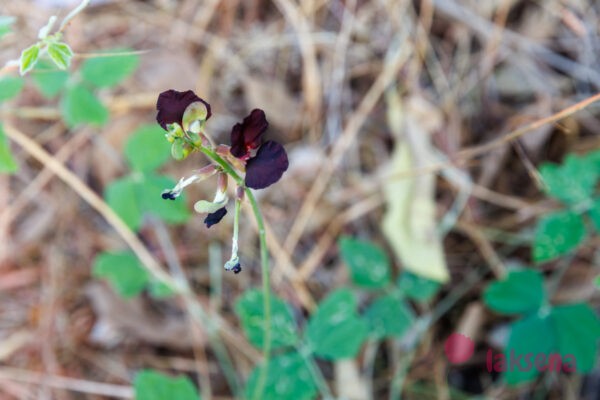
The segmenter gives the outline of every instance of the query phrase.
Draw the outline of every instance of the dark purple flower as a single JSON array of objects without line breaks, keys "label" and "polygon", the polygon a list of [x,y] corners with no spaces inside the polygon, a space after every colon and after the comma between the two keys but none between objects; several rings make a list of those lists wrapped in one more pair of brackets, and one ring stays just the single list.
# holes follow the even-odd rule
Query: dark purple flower
[{"label": "dark purple flower", "polygon": [[259,149],[256,155],[248,160],[246,167],[246,173],[245,182],[246,186],[255,189],[260,189],[265,188],[278,181],[289,166],[288,158],[285,150],[281,144],[273,141],[266,141]]},{"label": "dark purple flower", "polygon": [[194,102],[201,102],[207,107],[207,115],[206,120],[210,119],[211,113],[210,105],[202,99],[197,96],[194,92],[190,90],[183,92],[172,90],[167,90],[160,94],[157,101],[157,107],[158,113],[156,119],[161,127],[167,131],[167,124],[178,123],[181,127],[184,113],[187,107]]},{"label": "dark purple flower", "polygon": [[[261,145],[261,138],[268,126],[264,111],[255,108],[242,122],[237,124],[232,128],[231,137],[231,154],[240,159],[246,161],[246,173],[245,182],[246,186],[255,189],[260,189],[265,188],[278,181],[287,169],[289,164],[286,152],[282,145],[273,141],[268,141]],[[251,157],[251,151],[259,148],[255,156]]]},{"label": "dark purple flower", "polygon": [[240,159],[246,159],[249,155],[251,150],[257,149],[260,145],[260,140],[262,135],[268,127],[268,123],[264,111],[259,109],[254,109],[243,121],[242,123],[238,123],[232,128],[231,135],[231,154]]},{"label": "dark purple flower", "polygon": [[212,225],[216,224],[221,221],[221,220],[227,213],[227,211],[225,207],[223,207],[216,211],[207,215],[207,217],[203,220],[206,225],[209,229]]}]

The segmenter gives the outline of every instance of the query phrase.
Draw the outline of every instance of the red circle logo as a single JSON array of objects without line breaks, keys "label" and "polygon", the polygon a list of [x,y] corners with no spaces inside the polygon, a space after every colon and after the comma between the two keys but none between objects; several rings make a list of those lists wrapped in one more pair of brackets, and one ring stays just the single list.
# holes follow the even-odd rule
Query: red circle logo
[{"label": "red circle logo", "polygon": [[470,359],[474,352],[474,341],[465,335],[457,333],[452,333],[446,340],[444,347],[445,354],[451,364],[461,364],[465,362]]}]

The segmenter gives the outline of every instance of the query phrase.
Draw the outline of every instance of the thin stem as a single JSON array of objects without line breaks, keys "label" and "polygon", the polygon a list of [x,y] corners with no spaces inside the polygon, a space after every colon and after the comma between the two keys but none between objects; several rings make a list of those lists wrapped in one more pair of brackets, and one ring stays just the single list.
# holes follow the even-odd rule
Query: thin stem
[{"label": "thin stem", "polygon": [[311,354],[307,349],[305,344],[297,347],[296,349],[303,359],[311,374],[314,380],[317,385],[323,399],[326,400],[333,399],[334,397],[331,392],[327,383],[322,373]]},{"label": "thin stem", "polygon": [[271,300],[270,277],[268,253],[264,223],[261,211],[254,195],[249,188],[245,188],[246,195],[249,200],[253,210],[257,224],[260,244],[261,264],[264,317],[263,359],[263,365],[259,377],[258,382],[253,394],[252,398],[256,400],[261,399],[266,381],[268,368],[270,359],[271,341]]},{"label": "thin stem", "polygon": [[235,202],[234,219],[234,223],[232,243],[231,259],[237,258],[238,254],[238,249],[239,227],[239,218],[241,206],[241,200],[236,196]]},{"label": "thin stem", "polygon": [[263,358],[263,363],[257,384],[251,399],[260,400],[262,397],[266,381],[270,358],[271,346],[271,298],[270,277],[268,253],[266,238],[266,233],[263,218],[259,205],[252,191],[244,185],[244,181],[229,163],[220,156],[212,149],[202,146],[197,148],[216,163],[229,175],[233,178],[240,187],[244,187],[244,191],[251,205],[257,223],[260,246],[261,264],[264,319]]},{"label": "thin stem", "polygon": [[63,20],[58,31],[58,32],[62,32],[71,20],[72,19],[78,14],[84,10],[90,2],[92,0],[83,0],[80,4],[67,15]]},{"label": "thin stem", "polygon": [[[220,156],[213,150],[206,147],[202,146],[196,148],[203,153],[208,157],[219,165],[223,170],[225,172],[233,178],[239,186],[244,186],[244,181],[229,163]],[[261,217],[261,224],[262,222],[262,215]],[[248,189],[245,190],[248,191]]]}]

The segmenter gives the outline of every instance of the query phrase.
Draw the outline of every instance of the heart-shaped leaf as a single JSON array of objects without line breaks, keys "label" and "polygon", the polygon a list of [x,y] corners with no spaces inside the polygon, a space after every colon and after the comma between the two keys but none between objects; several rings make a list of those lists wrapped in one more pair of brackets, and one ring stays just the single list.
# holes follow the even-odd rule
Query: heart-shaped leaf
[{"label": "heart-shaped leaf", "polygon": [[535,312],[543,305],[546,300],[546,293],[543,284],[543,279],[541,275],[538,271],[528,269],[526,270],[516,270],[510,271],[506,277],[502,280],[491,283],[486,289],[483,296],[485,304],[491,309],[497,312],[505,314],[515,314]]}]

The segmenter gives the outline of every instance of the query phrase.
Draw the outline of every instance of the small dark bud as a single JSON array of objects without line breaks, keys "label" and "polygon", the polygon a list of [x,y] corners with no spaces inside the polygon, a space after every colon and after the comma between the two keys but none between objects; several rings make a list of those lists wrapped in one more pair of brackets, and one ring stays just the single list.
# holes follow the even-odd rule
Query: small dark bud
[{"label": "small dark bud", "polygon": [[175,194],[170,191],[166,191],[161,194],[162,199],[164,199],[175,200],[176,198]]},{"label": "small dark bud", "polygon": [[239,263],[235,265],[232,269],[232,272],[233,270],[234,274],[236,274],[240,273],[242,270],[242,269]]}]

